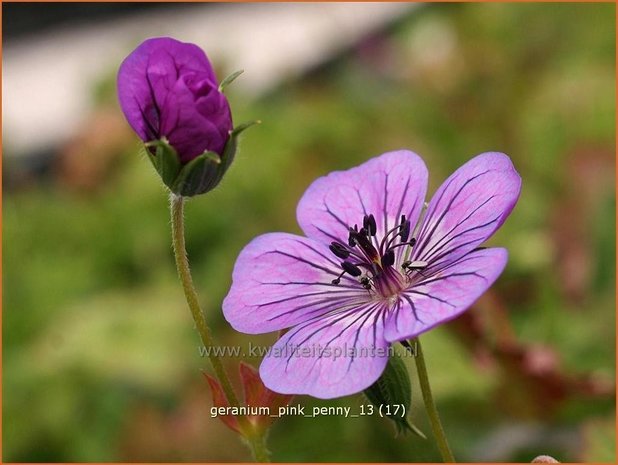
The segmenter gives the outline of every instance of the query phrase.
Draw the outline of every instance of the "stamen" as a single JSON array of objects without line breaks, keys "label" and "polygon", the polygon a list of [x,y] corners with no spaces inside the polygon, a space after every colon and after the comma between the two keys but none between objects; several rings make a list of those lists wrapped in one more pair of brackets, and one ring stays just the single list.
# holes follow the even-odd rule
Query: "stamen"
[{"label": "stamen", "polygon": [[[382,240],[380,245],[380,249],[381,253],[388,249],[393,242],[398,238],[402,228],[403,224],[401,223],[386,232],[386,233]],[[402,214],[402,218],[406,217]]]},{"label": "stamen", "polygon": [[366,276],[362,276],[360,280],[360,283],[363,287],[365,289],[369,291],[370,291],[372,287],[371,285],[372,281],[370,277]]},{"label": "stamen", "polygon": [[371,215],[365,215],[363,221],[363,228],[368,232],[370,236],[375,236],[377,231],[377,227],[376,223],[375,218],[372,213]]},{"label": "stamen", "polygon": [[406,242],[409,236],[410,232],[410,221],[406,219],[405,215],[402,215],[401,220],[402,220],[401,225],[400,233],[399,233],[402,242]]},{"label": "stamen", "polygon": [[394,251],[390,248],[383,256],[381,260],[381,263],[383,267],[393,266],[395,260],[395,256]]},{"label": "stamen", "polygon": [[398,294],[409,281],[409,274],[414,270],[419,270],[428,264],[424,262],[404,262],[399,270],[394,268],[397,255],[394,249],[398,247],[412,247],[417,243],[415,238],[408,239],[411,233],[411,224],[405,215],[401,216],[400,222],[390,230],[386,231],[383,237],[377,237],[377,224],[373,214],[365,214],[363,218],[361,228],[356,224],[348,229],[347,243],[336,241],[330,242],[329,249],[334,255],[343,260],[341,264],[342,272],[330,282],[334,285],[340,284],[342,278],[346,273],[352,278],[358,278],[358,283],[371,295],[375,294],[381,298],[390,298]]},{"label": "stamen", "polygon": [[341,244],[336,242],[332,242],[329,248],[333,254],[339,258],[343,259],[347,259],[350,255],[350,251]]},{"label": "stamen", "polygon": [[428,263],[429,262],[423,261],[406,261],[401,265],[403,269],[406,269],[410,271],[423,269],[423,268],[427,267]]},{"label": "stamen", "polygon": [[351,275],[351,276],[356,277],[360,276],[362,273],[361,269],[359,268],[355,265],[348,261],[342,261],[341,265],[344,271]]},{"label": "stamen", "polygon": [[364,255],[366,260],[370,262],[374,261],[378,259],[380,255],[373,245],[367,232],[366,228],[361,228],[360,231],[350,229],[350,241],[354,241],[355,246],[357,245]]},{"label": "stamen", "polygon": [[350,227],[349,230],[349,234],[348,243],[350,247],[354,247],[356,246],[356,242],[355,237],[357,233],[358,232],[354,229]]},{"label": "stamen", "polygon": [[341,279],[341,277],[345,274],[345,270],[341,272],[339,276],[331,281],[332,284],[337,285],[340,283]]},{"label": "stamen", "polygon": [[391,247],[390,246],[390,250],[392,250],[396,248],[404,246],[408,246],[413,247],[416,243],[416,239],[414,238],[407,242],[402,242]]}]

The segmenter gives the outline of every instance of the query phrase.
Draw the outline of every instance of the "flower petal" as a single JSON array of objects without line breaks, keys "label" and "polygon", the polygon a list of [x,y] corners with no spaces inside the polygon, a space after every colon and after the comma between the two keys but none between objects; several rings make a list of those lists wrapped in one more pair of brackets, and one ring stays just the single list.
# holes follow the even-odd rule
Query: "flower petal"
[{"label": "flower petal", "polygon": [[413,152],[402,150],[383,154],[357,167],[344,171],[334,172],[313,182],[300,200],[297,210],[298,223],[307,236],[320,240],[330,242],[334,240],[347,242],[349,226],[356,224],[362,225],[364,215],[374,214],[377,224],[377,237],[383,237],[386,231],[399,223],[401,215],[405,215],[414,225],[417,220],[425,198],[427,183],[427,170],[421,158]]},{"label": "flower petal", "polygon": [[507,262],[507,250],[502,248],[489,248],[476,250],[461,258],[455,263],[449,264],[437,274],[426,278],[414,285],[402,294],[397,305],[390,314],[385,326],[385,337],[388,341],[392,342],[413,337],[454,318],[466,310],[489,288],[502,272]]},{"label": "flower petal", "polygon": [[[179,79],[169,91],[161,106],[161,115],[160,136],[165,136],[177,152],[182,162],[186,163],[207,150],[221,154],[232,126],[231,110],[225,97],[218,90],[216,85],[207,83],[209,92],[206,96],[200,97],[196,102],[196,96],[183,79]],[[204,101],[208,102],[207,106]]]},{"label": "flower petal", "polygon": [[211,65],[203,51],[194,44],[184,43],[168,37],[162,37],[149,39],[141,43],[122,63],[119,69],[117,80],[118,94],[121,107],[129,123],[142,140],[149,141],[160,137],[159,131],[160,123],[159,108],[180,74],[192,71],[205,76],[216,84],[216,77]]},{"label": "flower petal", "polygon": [[388,360],[389,345],[383,338],[383,322],[387,309],[384,302],[371,302],[360,306],[334,309],[329,314],[300,325],[290,330],[272,347],[260,366],[260,375],[266,386],[273,391],[285,394],[305,394],[324,399],[339,397],[359,392],[373,384],[382,373]]},{"label": "flower petal", "polygon": [[412,254],[412,259],[430,263],[427,273],[456,260],[475,248],[488,238],[501,226],[516,204],[521,188],[521,178],[513,166],[509,157],[502,153],[490,152],[477,156],[462,166],[445,181],[432,198],[425,217],[416,237],[417,241]]},{"label": "flower petal", "polygon": [[368,300],[368,294],[356,280],[344,274],[338,286],[331,283],[341,272],[338,259],[331,253],[327,246],[311,239],[284,233],[271,233],[257,237],[242,250],[235,264],[231,289],[223,302],[223,312],[226,319],[236,330],[252,334],[268,332],[287,328],[324,314],[343,304],[358,305]]}]

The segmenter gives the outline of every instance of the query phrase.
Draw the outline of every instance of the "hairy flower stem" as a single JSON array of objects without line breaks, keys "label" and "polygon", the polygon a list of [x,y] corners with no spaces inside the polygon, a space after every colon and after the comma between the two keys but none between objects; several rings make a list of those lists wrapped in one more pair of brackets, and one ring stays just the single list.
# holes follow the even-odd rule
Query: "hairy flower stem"
[{"label": "hairy flower stem", "polygon": [[[171,194],[170,204],[172,229],[172,237],[176,266],[186,299],[200,337],[205,347],[210,348],[214,347],[214,341],[199,303],[198,296],[193,283],[186,251],[184,231],[184,197]],[[247,441],[257,462],[269,462],[269,455],[265,445],[264,435],[256,434],[253,427],[245,416],[239,416],[238,420],[241,430],[247,432]],[[216,377],[220,383],[230,406],[239,407],[239,402],[221,361],[213,350],[208,350],[208,356]]]},{"label": "hairy flower stem", "polygon": [[257,462],[270,462],[270,453],[266,446],[266,434],[255,434],[247,439],[253,454],[254,460]]},{"label": "hairy flower stem", "polygon": [[455,459],[451,451],[446,438],[431,391],[427,371],[423,354],[419,339],[416,338],[412,340],[412,346],[416,348],[415,364],[416,364],[419,381],[425,406],[436,442],[444,463],[454,463]]}]

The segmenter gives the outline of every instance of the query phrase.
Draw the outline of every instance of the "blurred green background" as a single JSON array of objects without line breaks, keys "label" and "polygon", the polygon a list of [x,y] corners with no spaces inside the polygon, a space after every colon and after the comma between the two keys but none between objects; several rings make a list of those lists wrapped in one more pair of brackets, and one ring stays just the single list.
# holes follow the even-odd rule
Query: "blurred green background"
[{"label": "blurred green background", "polygon": [[[246,131],[235,163],[218,189],[187,204],[187,248],[207,316],[220,344],[271,344],[276,335],[251,336],[234,333],[219,311],[237,254],[252,237],[268,231],[300,232],[295,220],[295,205],[312,180],[335,169],[346,169],[391,149],[408,148],[423,156],[430,171],[430,193],[461,163],[486,150],[508,152],[523,178],[523,194],[511,217],[491,242],[509,248],[510,263],[492,290],[461,318],[422,336],[435,397],[455,455],[461,461],[529,461],[538,454],[550,454],[562,461],[615,461],[615,4],[432,4],[415,10],[299,79],[290,79],[268,94],[250,100],[232,87],[228,90],[236,123],[259,118],[264,124]],[[166,193],[121,115],[115,100],[114,68],[91,85],[97,107],[79,135],[62,148],[45,176],[25,175],[5,157],[3,213],[3,460],[10,461],[244,461],[250,457],[233,432],[209,416],[210,392],[199,370],[209,368],[198,352],[198,340],[175,273],[171,251]],[[274,461],[440,461],[433,440],[394,436],[393,426],[378,418],[317,418],[287,417],[274,424],[269,441]],[[366,401],[359,395],[331,401],[296,398],[305,405],[346,405],[355,408]],[[430,435],[419,392],[415,384],[412,420]],[[228,370],[237,382],[237,359],[227,359]]]}]

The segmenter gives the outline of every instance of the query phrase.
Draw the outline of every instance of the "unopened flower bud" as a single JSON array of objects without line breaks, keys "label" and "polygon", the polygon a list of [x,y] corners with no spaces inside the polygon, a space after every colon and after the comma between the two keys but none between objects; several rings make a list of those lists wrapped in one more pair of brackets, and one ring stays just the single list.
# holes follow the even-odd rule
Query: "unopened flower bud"
[{"label": "unopened flower bud", "polygon": [[[241,361],[239,369],[241,382],[244,394],[244,404],[238,408],[238,415],[234,415],[235,410],[231,409],[232,415],[218,415],[222,422],[232,430],[246,437],[258,433],[264,433],[276,418],[280,407],[286,407],[295,396],[279,394],[265,387],[256,369]],[[210,386],[213,400],[213,407],[230,407],[228,401],[220,384],[217,380],[206,374],[207,380]],[[245,417],[247,422],[239,422],[238,417]],[[246,430],[247,423],[252,431]]]},{"label": "unopened flower bud", "polygon": [[117,79],[118,94],[120,105],[130,125],[140,138],[145,142],[148,156],[168,188],[177,195],[191,196],[207,192],[217,186],[233,159],[236,148],[236,137],[247,125],[234,129],[229,105],[206,54],[196,45],[163,37],[149,39],[140,44],[121,64]]}]

